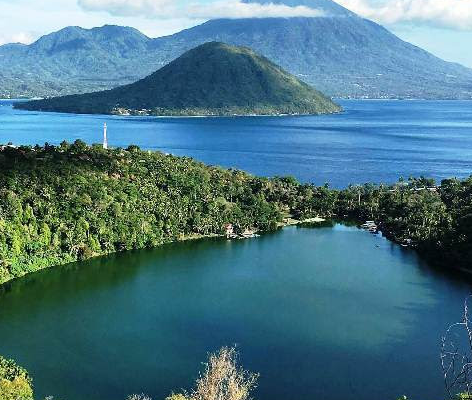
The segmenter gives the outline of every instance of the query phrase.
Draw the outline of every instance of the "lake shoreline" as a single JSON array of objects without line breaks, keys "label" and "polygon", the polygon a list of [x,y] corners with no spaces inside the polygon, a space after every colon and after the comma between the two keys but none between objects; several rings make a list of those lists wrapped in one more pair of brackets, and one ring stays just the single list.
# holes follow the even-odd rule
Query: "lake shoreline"
[{"label": "lake shoreline", "polygon": [[[236,235],[229,237],[225,234],[193,234],[183,235],[175,240],[167,241],[157,246],[130,250],[109,252],[105,254],[101,254],[82,260],[74,260],[45,267],[8,280],[0,283],[0,290],[6,287],[13,282],[42,271],[58,267],[85,262],[92,260],[119,254],[125,254],[134,251],[147,250],[156,249],[166,245],[211,239],[225,239],[230,241],[254,239],[258,236],[272,233],[285,228],[299,226],[311,226],[328,222],[336,222],[342,224],[354,225],[360,232],[364,230],[360,228],[362,221],[356,218],[340,218],[335,216],[324,218],[320,216],[316,217],[299,220],[289,217],[280,222],[275,231],[265,231],[251,230],[252,236]],[[400,246],[406,250],[412,251],[427,262],[429,266],[443,273],[456,273],[468,279],[472,277],[472,271],[462,267],[447,265],[429,257],[426,253],[421,251],[414,246],[404,246],[401,241],[396,238],[394,233],[387,230],[381,230],[382,224],[380,221],[379,230],[377,233],[393,244]]]},{"label": "lake shoreline", "polygon": [[[165,245],[179,243],[209,239],[243,240],[255,238],[255,236],[236,235],[232,237],[229,237],[225,234],[195,234],[182,235],[175,240],[170,240],[153,247],[146,247],[139,249],[120,251],[116,251],[103,254],[99,254],[82,260],[75,260],[56,264],[44,267],[7,280],[3,282],[0,282],[0,292],[3,287],[8,285],[15,281],[25,277],[45,270],[88,261],[117,254],[124,254],[131,251],[151,249],[155,249]],[[277,228],[277,230],[285,228],[285,227],[298,226],[310,224],[322,223],[328,220],[320,217],[316,217],[314,218],[309,218],[301,220],[298,220],[290,218],[285,222],[280,222]],[[271,233],[270,231],[261,232],[257,230],[250,231],[253,235],[257,233],[258,235],[262,234]]]},{"label": "lake shoreline", "polygon": [[[294,226],[263,236],[257,240],[236,242],[217,239],[171,244],[154,249],[127,252],[45,271],[13,283],[0,297],[3,311],[0,315],[2,353],[26,367],[33,377],[38,399],[48,395],[75,400],[100,397],[104,400],[124,399],[128,393],[144,392],[156,399],[163,399],[172,391],[184,386],[206,353],[225,343],[238,343],[244,362],[256,371],[263,371],[258,399],[276,398],[284,389],[290,398],[286,382],[276,377],[287,376],[286,366],[296,361],[308,366],[294,370],[288,378],[295,381],[301,377],[310,385],[304,392],[315,398],[320,384],[330,387],[331,377],[342,368],[349,371],[361,362],[372,369],[356,378],[356,389],[362,390],[376,371],[375,365],[385,364],[390,371],[378,373],[386,392],[364,392],[367,399],[390,398],[405,392],[416,398],[426,389],[438,393],[442,383],[437,377],[437,334],[451,317],[450,310],[459,310],[467,289],[454,278],[427,270],[413,253],[352,227],[337,226],[308,229]],[[396,364],[390,362],[392,349],[398,349],[399,334],[408,348],[401,350],[427,366],[427,381],[406,380],[412,372],[403,366],[411,362],[412,357],[399,357]],[[353,398],[352,382],[343,369],[342,380],[328,392],[328,400],[344,397]],[[394,373],[401,374],[402,385],[387,385]],[[274,364],[268,352],[278,351],[281,361]],[[430,298],[438,292],[445,296],[444,302]],[[128,376],[119,385],[115,384],[117,377]],[[50,368],[43,368],[46,351]],[[337,355],[333,362],[326,363],[327,356]],[[296,346],[292,352],[283,351],[288,346]],[[126,371],[147,371],[138,375]],[[313,382],[313,370],[320,371]],[[84,380],[95,385],[83,385]]]}]

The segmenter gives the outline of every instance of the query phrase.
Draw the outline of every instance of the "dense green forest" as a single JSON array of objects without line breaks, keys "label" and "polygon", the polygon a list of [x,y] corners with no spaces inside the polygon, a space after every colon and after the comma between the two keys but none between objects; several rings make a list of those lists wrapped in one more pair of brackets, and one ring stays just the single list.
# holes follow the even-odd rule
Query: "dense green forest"
[{"label": "dense green forest", "polygon": [[472,268],[472,178],[461,181],[454,179],[444,181],[437,187],[427,179],[412,179],[388,186],[370,184],[339,190],[299,183],[293,178],[259,178],[240,171],[208,166],[188,158],[143,151],[134,146],[123,149],[104,150],[100,145],[90,146],[79,140],[72,144],[64,142],[59,146],[29,147],[3,147],[0,154],[0,283],[40,269],[114,252],[158,246],[163,243],[208,235],[223,235],[227,224],[233,224],[236,234],[248,228],[261,231],[276,230],[288,215],[299,220],[319,216],[349,220],[376,220],[385,234],[394,241],[414,247],[423,254],[450,267]]},{"label": "dense green forest", "polygon": [[127,149],[102,150],[101,146],[88,147],[79,140],[72,145],[64,143],[60,146],[5,148],[0,153],[0,282],[46,267],[119,251],[150,247],[196,235],[223,234],[226,223],[232,223],[237,233],[250,226],[260,230],[274,230],[281,218],[277,204],[267,201],[261,188],[271,182],[241,172],[206,166],[187,158],[141,151],[132,145]]},{"label": "dense green forest", "polygon": [[335,214],[342,217],[351,216],[359,220],[373,219],[379,224],[383,234],[395,242],[415,248],[431,262],[449,268],[457,268],[472,270],[472,176],[465,180],[451,179],[443,180],[440,185],[436,186],[434,180],[422,178],[417,179],[411,178],[407,181],[401,180],[396,184],[391,186],[367,184],[363,186],[353,186],[338,193],[335,209]]}]

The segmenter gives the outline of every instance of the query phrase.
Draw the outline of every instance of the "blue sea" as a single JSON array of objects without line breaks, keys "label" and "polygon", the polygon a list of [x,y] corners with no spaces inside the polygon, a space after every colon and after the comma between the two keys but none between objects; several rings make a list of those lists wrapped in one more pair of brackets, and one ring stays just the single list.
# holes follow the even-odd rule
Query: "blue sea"
[{"label": "blue sea", "polygon": [[392,183],[403,177],[424,175],[438,179],[469,176],[472,172],[472,101],[340,101],[345,111],[337,115],[293,117],[245,117],[183,118],[129,117],[28,112],[13,109],[11,100],[0,101],[0,143],[28,144],[59,143],[63,140],[73,141],[80,138],[89,143],[101,143],[103,122],[108,124],[110,146],[121,147],[136,144],[143,148],[192,157],[209,164],[242,169],[261,176],[291,175],[305,182],[320,184],[328,183],[335,187],[368,182]]}]

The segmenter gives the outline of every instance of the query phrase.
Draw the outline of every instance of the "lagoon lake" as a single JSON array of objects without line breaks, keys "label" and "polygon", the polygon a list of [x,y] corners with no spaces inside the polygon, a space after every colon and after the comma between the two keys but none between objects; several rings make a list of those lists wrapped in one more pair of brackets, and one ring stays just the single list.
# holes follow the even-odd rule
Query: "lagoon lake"
[{"label": "lagoon lake", "polygon": [[[404,394],[413,399],[442,397],[444,392],[439,359],[440,338],[447,326],[461,318],[463,301],[471,290],[470,281],[461,276],[436,270],[417,257],[415,253],[351,226],[329,224],[317,227],[292,227],[251,240],[235,241],[212,239],[168,245],[155,249],[119,254],[39,272],[5,285],[0,293],[0,354],[14,358],[33,374],[38,398],[49,395],[66,400],[121,400],[131,393],[147,393],[160,400],[173,391],[190,388],[207,353],[225,345],[238,344],[243,366],[261,374],[255,397],[259,400],[298,399],[394,400]],[[424,175],[436,177],[467,176],[472,172],[472,102],[374,101],[345,101],[342,115],[317,117],[243,118],[129,118],[32,113],[13,110],[9,101],[0,102],[0,142],[31,144],[82,138],[88,142],[100,142],[102,124],[108,122],[111,146],[126,146],[132,142],[144,148],[191,156],[208,163],[240,168],[263,176],[288,175],[319,184],[327,181],[338,187],[360,182],[394,182],[399,176]]]}]

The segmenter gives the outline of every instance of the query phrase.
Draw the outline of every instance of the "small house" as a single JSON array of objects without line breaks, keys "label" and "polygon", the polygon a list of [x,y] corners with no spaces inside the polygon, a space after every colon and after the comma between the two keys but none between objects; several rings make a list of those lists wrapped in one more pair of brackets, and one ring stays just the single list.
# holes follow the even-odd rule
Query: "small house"
[{"label": "small house", "polygon": [[232,237],[234,234],[234,226],[231,224],[227,224],[225,225],[225,229],[226,237],[228,238]]}]

